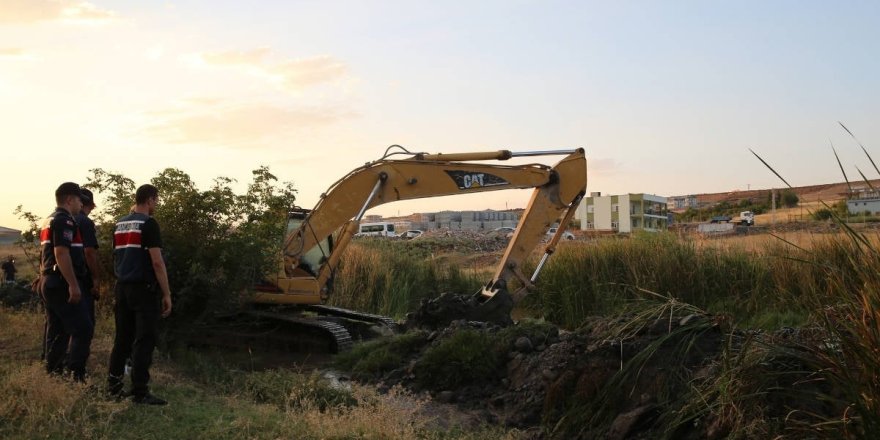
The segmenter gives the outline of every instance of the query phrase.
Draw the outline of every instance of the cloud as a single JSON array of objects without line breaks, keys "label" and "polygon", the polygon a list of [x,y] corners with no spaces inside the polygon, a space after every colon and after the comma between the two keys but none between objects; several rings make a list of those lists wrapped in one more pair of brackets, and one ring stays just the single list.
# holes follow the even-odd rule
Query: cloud
[{"label": "cloud", "polygon": [[202,144],[235,148],[265,146],[268,140],[280,136],[327,126],[352,115],[329,109],[294,109],[265,104],[256,104],[228,107],[219,106],[217,101],[189,110],[172,109],[151,113],[149,116],[157,121],[143,130],[149,136],[166,142],[180,144]]},{"label": "cloud", "polygon": [[28,53],[24,49],[20,48],[0,48],[0,60],[5,59],[24,59],[28,57]]},{"label": "cloud", "polygon": [[0,8],[0,24],[27,24],[48,21],[62,21],[76,23],[92,23],[105,22],[116,18],[116,14],[108,10],[103,9],[89,2],[76,0],[3,0],[3,4]]},{"label": "cloud", "polygon": [[201,58],[205,63],[210,65],[231,66],[255,66],[260,64],[265,57],[272,51],[266,47],[243,51],[229,51],[201,54]]},{"label": "cloud", "polygon": [[347,74],[347,66],[343,63],[329,56],[322,56],[310,58],[290,61],[274,66],[269,69],[269,73],[279,78],[284,85],[291,88],[298,89],[341,78]]},{"label": "cloud", "polygon": [[241,69],[253,75],[267,79],[291,91],[300,91],[306,88],[323,83],[335,81],[344,78],[348,73],[348,68],[346,64],[331,56],[319,56],[297,59],[290,59],[277,62],[266,61],[271,53],[271,49],[263,47],[250,50],[228,51],[198,54],[198,58],[202,65],[221,67],[232,67]]}]

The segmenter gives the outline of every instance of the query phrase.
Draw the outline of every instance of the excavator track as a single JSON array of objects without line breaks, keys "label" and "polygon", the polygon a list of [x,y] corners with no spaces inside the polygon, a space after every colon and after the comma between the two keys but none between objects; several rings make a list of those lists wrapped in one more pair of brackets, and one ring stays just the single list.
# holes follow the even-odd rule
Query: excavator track
[{"label": "excavator track", "polygon": [[259,311],[249,311],[243,313],[247,316],[274,321],[278,321],[296,325],[302,327],[307,327],[321,332],[333,339],[333,344],[337,353],[349,350],[353,345],[352,337],[346,328],[340,324],[329,321],[317,319],[305,318],[282,313]]},{"label": "excavator track", "polygon": [[386,316],[372,314],[346,309],[323,305],[310,305],[305,307],[306,310],[322,315],[338,316],[339,317],[378,324],[384,326],[393,331],[398,331],[398,325],[393,319]]},{"label": "excavator track", "polygon": [[218,316],[214,322],[192,329],[179,336],[193,344],[207,346],[218,346],[248,350],[259,348],[282,352],[295,352],[340,353],[351,349],[355,341],[370,339],[380,335],[392,333],[398,331],[398,324],[392,319],[388,317],[329,306],[297,306],[293,307],[277,307],[247,310],[223,316]]}]

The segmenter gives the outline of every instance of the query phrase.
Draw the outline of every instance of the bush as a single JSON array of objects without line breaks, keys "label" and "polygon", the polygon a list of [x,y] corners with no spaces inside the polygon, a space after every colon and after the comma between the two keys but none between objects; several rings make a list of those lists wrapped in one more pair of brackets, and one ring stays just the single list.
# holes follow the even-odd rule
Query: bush
[{"label": "bush", "polygon": [[328,381],[317,374],[303,375],[287,370],[280,369],[251,373],[244,378],[243,387],[247,396],[257,403],[266,403],[275,405],[285,409],[295,408],[302,409],[313,404],[321,411],[342,406],[351,406],[356,404],[354,397],[347,391],[333,387]]},{"label": "bush", "polygon": [[474,383],[483,383],[497,379],[499,370],[506,361],[505,352],[498,349],[497,338],[484,332],[473,330],[461,330],[427,349],[424,354],[415,365],[413,370],[419,383],[423,386],[438,390],[451,389],[461,386]]},{"label": "bush", "polygon": [[[232,179],[218,177],[208,190],[199,190],[186,172],[172,168],[164,170],[150,181],[160,191],[160,203],[154,215],[160,225],[165,259],[175,309],[165,328],[184,326],[211,312],[237,305],[248,286],[276,270],[288,211],[295,199],[295,190],[290,183],[279,184],[266,166],[253,170],[253,180],[244,194],[237,194],[231,189]],[[101,290],[112,291],[113,251],[111,243],[116,219],[128,213],[134,203],[135,182],[125,176],[93,168],[85,186],[103,198],[101,210],[91,213],[98,232],[100,265],[109,273]],[[38,217],[19,206],[15,212],[29,223],[20,244],[28,255],[38,255]]]},{"label": "bush", "polygon": [[827,220],[832,218],[833,214],[831,210],[826,208],[822,208],[813,212],[812,217],[816,220]]},{"label": "bush", "polygon": [[787,190],[782,192],[781,197],[781,201],[783,205],[789,208],[796,207],[799,202],[799,198],[795,192]]},{"label": "bush", "polygon": [[404,334],[372,341],[357,345],[351,350],[337,355],[333,363],[338,367],[351,372],[354,378],[359,379],[377,378],[381,375],[400,367],[408,356],[422,348],[427,341],[427,334],[422,331],[411,331]]}]

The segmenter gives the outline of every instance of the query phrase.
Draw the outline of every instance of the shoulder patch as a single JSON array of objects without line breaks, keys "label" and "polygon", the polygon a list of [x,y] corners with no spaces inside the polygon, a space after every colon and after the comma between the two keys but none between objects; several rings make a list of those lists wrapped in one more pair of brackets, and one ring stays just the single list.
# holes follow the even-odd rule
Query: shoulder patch
[{"label": "shoulder patch", "polygon": [[74,235],[74,234],[73,230],[64,230],[62,234],[63,234],[63,238],[67,241],[73,241]]}]

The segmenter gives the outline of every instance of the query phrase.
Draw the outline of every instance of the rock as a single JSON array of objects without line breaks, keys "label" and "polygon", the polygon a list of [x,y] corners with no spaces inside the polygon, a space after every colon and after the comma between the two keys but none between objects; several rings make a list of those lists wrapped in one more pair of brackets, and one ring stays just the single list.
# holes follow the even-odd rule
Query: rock
[{"label": "rock", "polygon": [[516,340],[514,345],[516,350],[522,353],[527,353],[532,351],[533,347],[532,343],[530,339],[524,336],[522,336]]},{"label": "rock", "polygon": [[546,345],[542,344],[535,349],[540,352],[546,350]]},{"label": "rock", "polygon": [[437,398],[436,400],[442,403],[450,403],[454,401],[455,397],[454,393],[451,391],[446,390],[439,393],[438,392]]},{"label": "rock", "polygon": [[542,372],[542,377],[548,381],[552,381],[556,379],[557,375],[555,372],[550,369],[543,369]]},{"label": "rock", "polygon": [[629,435],[635,431],[639,424],[645,422],[650,418],[654,416],[655,405],[643,405],[629,412],[618,415],[612,423],[607,435],[605,438],[611,440],[622,440],[632,437]]},{"label": "rock", "polygon": [[679,321],[679,326],[683,326],[694,323],[701,318],[701,316],[696,314],[691,314],[684,317]]},{"label": "rock", "polygon": [[648,334],[654,335],[665,334],[670,331],[670,320],[662,318],[657,318],[648,328]]}]

